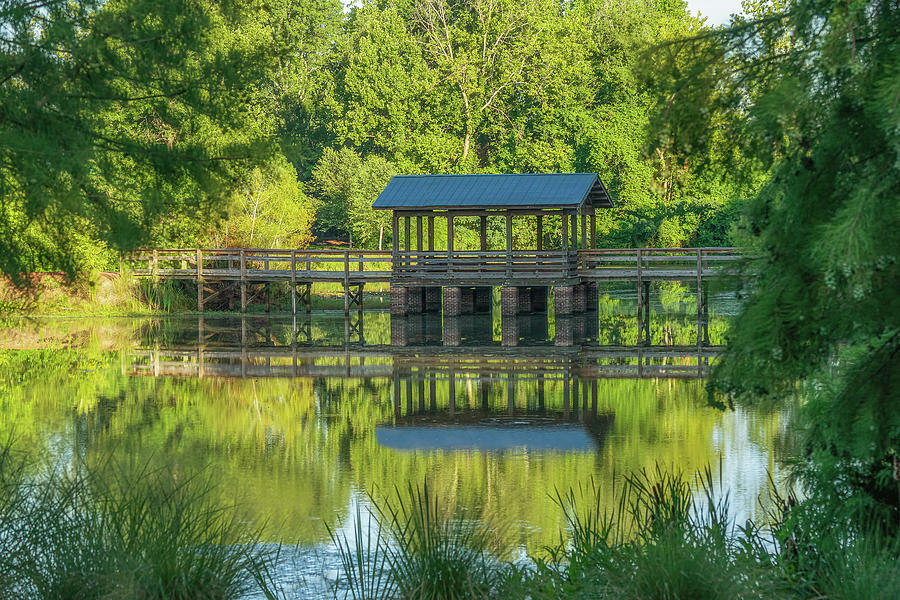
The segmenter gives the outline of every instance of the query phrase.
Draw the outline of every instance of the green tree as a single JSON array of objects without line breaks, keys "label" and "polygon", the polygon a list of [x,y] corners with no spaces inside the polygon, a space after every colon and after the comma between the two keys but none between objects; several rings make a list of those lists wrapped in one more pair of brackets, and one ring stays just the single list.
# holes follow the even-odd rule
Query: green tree
[{"label": "green tree", "polygon": [[217,247],[293,248],[305,248],[312,239],[312,225],[315,217],[316,203],[304,194],[293,167],[283,157],[265,166],[254,170],[241,188],[236,191],[227,218],[210,236],[210,245]]},{"label": "green tree", "polygon": [[[683,97],[667,115],[672,134],[686,143],[696,139],[703,114],[715,111],[743,153],[772,173],[750,206],[743,225],[750,257],[747,267],[755,277],[751,293],[731,333],[727,357],[714,373],[717,387],[748,398],[790,394],[798,390],[808,399],[802,414],[806,439],[799,471],[810,492],[812,506],[837,512],[854,523],[874,519],[894,534],[900,521],[900,389],[898,361],[900,350],[900,303],[897,258],[900,254],[900,168],[900,12],[892,1],[833,2],[824,0],[803,0],[788,4],[748,4],[753,19],[735,22],[730,29],[676,44],[664,50],[669,56],[690,55],[684,79],[666,92]],[[701,95],[697,88],[716,90]]]},{"label": "green tree", "polygon": [[44,2],[6,2],[0,5],[0,185],[4,208],[0,211],[0,270],[17,277],[25,271],[58,268],[72,274],[84,267],[78,246],[87,237],[120,252],[152,240],[154,225],[172,215],[216,214],[216,205],[236,182],[270,150],[271,119],[260,109],[258,83],[264,81],[274,50],[259,20],[259,10],[252,2],[195,0],[48,0]]},{"label": "green tree", "polygon": [[376,247],[383,250],[385,239],[385,230],[389,227],[391,215],[389,211],[374,211],[371,205],[395,172],[390,162],[376,155],[372,155],[364,159],[351,149],[343,148],[338,150],[326,149],[313,171],[312,185],[322,202],[317,214],[317,226],[321,233],[349,237],[351,244],[363,247]]}]

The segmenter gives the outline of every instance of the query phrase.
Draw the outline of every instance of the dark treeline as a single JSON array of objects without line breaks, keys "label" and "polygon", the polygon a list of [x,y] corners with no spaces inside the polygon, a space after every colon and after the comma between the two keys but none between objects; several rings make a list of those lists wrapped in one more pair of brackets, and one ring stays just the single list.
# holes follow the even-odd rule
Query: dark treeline
[{"label": "dark treeline", "polygon": [[[71,273],[113,266],[115,253],[142,245],[173,246],[216,245],[304,247],[317,239],[341,238],[359,247],[390,246],[389,215],[370,210],[370,204],[394,173],[550,172],[597,171],[614,195],[618,208],[600,215],[600,243],[613,246],[705,246],[732,243],[728,232],[756,179],[726,177],[729,161],[742,159],[713,120],[703,123],[710,135],[702,149],[659,140],[664,130],[650,119],[657,101],[649,82],[668,78],[660,70],[680,69],[646,53],[649,47],[708,31],[681,0],[590,0],[582,4],[538,0],[442,0],[370,2],[346,10],[339,0],[170,0],[50,1],[38,3],[4,3],[0,9],[0,92],[3,96],[0,175],[4,205],[0,215],[0,270],[14,274],[35,270],[62,269]],[[514,234],[525,244],[534,234],[523,223]],[[499,222],[491,235],[500,244],[504,234]]]}]

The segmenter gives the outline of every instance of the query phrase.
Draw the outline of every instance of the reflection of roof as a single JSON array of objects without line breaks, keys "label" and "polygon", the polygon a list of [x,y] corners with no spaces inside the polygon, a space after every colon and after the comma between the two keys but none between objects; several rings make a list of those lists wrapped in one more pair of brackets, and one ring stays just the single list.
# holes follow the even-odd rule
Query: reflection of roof
[{"label": "reflection of roof", "polygon": [[596,173],[544,173],[538,174],[420,175],[395,175],[373,204],[375,209],[418,209],[479,208],[483,209],[526,208],[575,208],[584,205],[608,209],[613,206],[608,192]]},{"label": "reflection of roof", "polygon": [[376,439],[381,446],[401,450],[461,450],[465,449],[489,451],[522,448],[533,450],[579,451],[592,452],[597,449],[597,443],[581,424],[538,426],[519,425],[503,426],[458,425],[452,426],[376,426]]}]

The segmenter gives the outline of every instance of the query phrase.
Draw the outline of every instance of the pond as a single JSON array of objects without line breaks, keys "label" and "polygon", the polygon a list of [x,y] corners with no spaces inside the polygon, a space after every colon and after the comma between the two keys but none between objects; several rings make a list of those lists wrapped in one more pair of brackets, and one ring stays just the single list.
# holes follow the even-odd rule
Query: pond
[{"label": "pond", "polygon": [[491,524],[499,546],[512,557],[538,554],[558,542],[565,523],[553,496],[570,489],[595,487],[612,504],[615,482],[627,473],[657,465],[692,472],[708,466],[730,495],[735,518],[759,517],[769,473],[778,478],[790,447],[787,409],[759,415],[745,409],[722,411],[708,405],[704,378],[718,351],[736,303],[732,294],[720,293],[712,297],[706,344],[698,345],[697,316],[688,299],[672,293],[653,304],[649,329],[651,346],[637,346],[636,296],[615,290],[602,297],[599,312],[564,320],[538,315],[503,324],[499,316],[447,318],[433,316],[399,319],[379,310],[349,317],[329,310],[295,318],[275,315],[82,319],[20,319],[0,330],[0,365],[7,375],[0,385],[0,435],[14,432],[18,441],[61,462],[119,456],[163,462],[184,473],[205,469],[221,484],[222,502],[236,502],[249,519],[261,525],[264,542],[286,542],[292,550],[279,578],[307,596],[331,597],[326,584],[339,566],[324,525],[340,526],[370,502],[426,480],[442,501],[465,516]]}]

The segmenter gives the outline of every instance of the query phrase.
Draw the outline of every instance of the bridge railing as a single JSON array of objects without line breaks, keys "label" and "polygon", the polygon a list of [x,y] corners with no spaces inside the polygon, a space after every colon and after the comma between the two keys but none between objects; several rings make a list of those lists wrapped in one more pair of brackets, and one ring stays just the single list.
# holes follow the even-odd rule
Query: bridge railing
[{"label": "bridge railing", "polygon": [[559,280],[576,276],[577,255],[575,251],[554,250],[548,251],[527,250],[503,251],[480,251],[454,250],[453,252],[443,251],[402,251],[395,254],[393,265],[394,280],[462,281],[485,282],[522,279],[537,280]]},{"label": "bridge railing", "polygon": [[312,280],[333,281],[351,280],[388,281],[391,274],[391,252],[360,250],[300,250],[231,248],[227,249],[163,249],[136,251],[128,257],[134,276],[158,279],[177,279],[200,280],[205,278],[232,280],[254,279],[307,281]]},{"label": "bridge railing", "polygon": [[718,247],[720,248],[651,248],[578,250],[578,274],[583,277],[602,279],[648,280],[653,279],[682,279],[686,277],[707,277],[721,274],[725,268],[739,260],[741,256],[736,248]]}]

